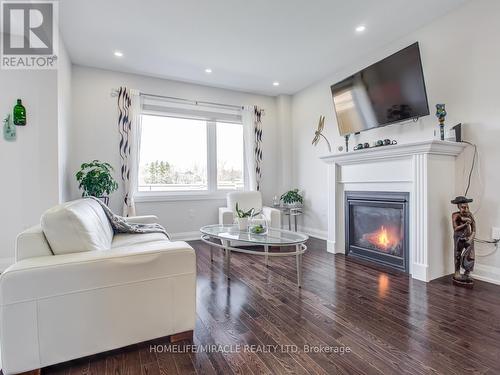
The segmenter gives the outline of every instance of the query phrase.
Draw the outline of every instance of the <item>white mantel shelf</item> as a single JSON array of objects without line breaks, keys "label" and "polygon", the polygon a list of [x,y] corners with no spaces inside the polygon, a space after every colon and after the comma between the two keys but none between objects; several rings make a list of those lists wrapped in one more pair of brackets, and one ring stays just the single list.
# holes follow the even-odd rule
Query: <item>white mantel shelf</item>
[{"label": "white mantel shelf", "polygon": [[454,207],[450,202],[455,192],[455,159],[465,148],[467,144],[438,140],[430,140],[410,143],[377,147],[356,151],[330,154],[320,158],[328,165],[328,235],[327,248],[330,253],[345,253],[344,197],[346,191],[388,191],[409,193],[409,217],[410,221],[409,256],[409,271],[413,278],[426,282],[453,272],[453,249],[451,217]]},{"label": "white mantel shelf", "polygon": [[328,163],[334,163],[340,165],[356,164],[380,160],[381,159],[401,158],[401,157],[419,154],[430,154],[439,155],[458,156],[467,145],[464,143],[436,140],[418,141],[417,142],[368,148],[356,151],[332,153],[319,158]]}]

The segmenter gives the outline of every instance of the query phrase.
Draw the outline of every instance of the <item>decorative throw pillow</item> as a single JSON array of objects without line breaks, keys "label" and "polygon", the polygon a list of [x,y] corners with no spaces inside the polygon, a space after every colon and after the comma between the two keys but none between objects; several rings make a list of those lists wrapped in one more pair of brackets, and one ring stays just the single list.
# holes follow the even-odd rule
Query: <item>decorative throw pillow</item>
[{"label": "decorative throw pillow", "polygon": [[80,199],[56,206],[46,211],[41,218],[41,226],[49,244],[52,250],[54,255],[96,250],[103,250],[111,248],[111,244],[113,237],[113,230],[101,206],[97,202],[90,199]]}]

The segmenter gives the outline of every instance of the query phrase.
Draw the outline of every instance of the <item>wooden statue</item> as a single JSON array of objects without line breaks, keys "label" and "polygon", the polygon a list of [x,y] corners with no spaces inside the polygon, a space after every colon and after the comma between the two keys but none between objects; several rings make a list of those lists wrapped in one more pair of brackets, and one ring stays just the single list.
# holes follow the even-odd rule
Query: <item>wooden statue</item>
[{"label": "wooden statue", "polygon": [[[474,241],[476,233],[476,227],[475,220],[468,206],[473,200],[463,196],[459,196],[450,202],[457,205],[459,211],[452,213],[452,221],[454,232],[454,250],[455,272],[453,276],[453,284],[471,288],[473,285],[473,280],[470,275],[470,272],[473,271],[475,255],[474,246]],[[460,273],[463,268],[464,274]]]}]

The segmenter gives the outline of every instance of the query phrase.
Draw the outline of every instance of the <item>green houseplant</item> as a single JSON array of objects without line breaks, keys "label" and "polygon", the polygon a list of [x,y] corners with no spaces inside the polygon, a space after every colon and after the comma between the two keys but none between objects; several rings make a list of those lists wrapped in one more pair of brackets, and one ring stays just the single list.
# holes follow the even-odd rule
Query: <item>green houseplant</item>
[{"label": "green houseplant", "polygon": [[291,206],[295,206],[302,205],[303,203],[303,196],[300,194],[298,189],[294,189],[288,191],[281,195],[280,200],[286,205]]},{"label": "green houseplant", "polygon": [[239,204],[237,202],[235,208],[237,218],[237,222],[240,230],[246,230],[248,225],[249,219],[253,217],[254,216],[259,214],[259,212],[255,213],[255,209],[253,208],[247,211],[245,211],[239,208]]},{"label": "green houseplant", "polygon": [[83,190],[81,197],[90,196],[102,198],[107,205],[109,202],[109,194],[110,194],[118,189],[118,184],[112,175],[113,167],[108,163],[97,160],[93,160],[92,162],[84,163],[82,164],[80,169],[76,174],[76,179],[79,184],[79,188]]}]

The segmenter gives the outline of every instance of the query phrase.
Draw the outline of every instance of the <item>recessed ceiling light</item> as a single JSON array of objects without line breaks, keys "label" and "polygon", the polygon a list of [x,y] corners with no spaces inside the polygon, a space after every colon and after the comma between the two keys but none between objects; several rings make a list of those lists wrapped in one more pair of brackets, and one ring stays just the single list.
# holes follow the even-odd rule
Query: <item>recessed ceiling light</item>
[{"label": "recessed ceiling light", "polygon": [[123,53],[120,51],[115,51],[114,54],[114,56],[119,57],[123,57]]},{"label": "recessed ceiling light", "polygon": [[361,26],[356,27],[355,31],[359,33],[364,32],[366,29],[367,28],[363,25],[359,25]]},{"label": "recessed ceiling light", "polygon": [[275,81],[273,82],[273,86],[278,86],[281,84],[279,82]]},{"label": "recessed ceiling light", "polygon": [[212,73],[212,69],[210,68],[206,68],[205,71],[205,73],[209,74]]}]

